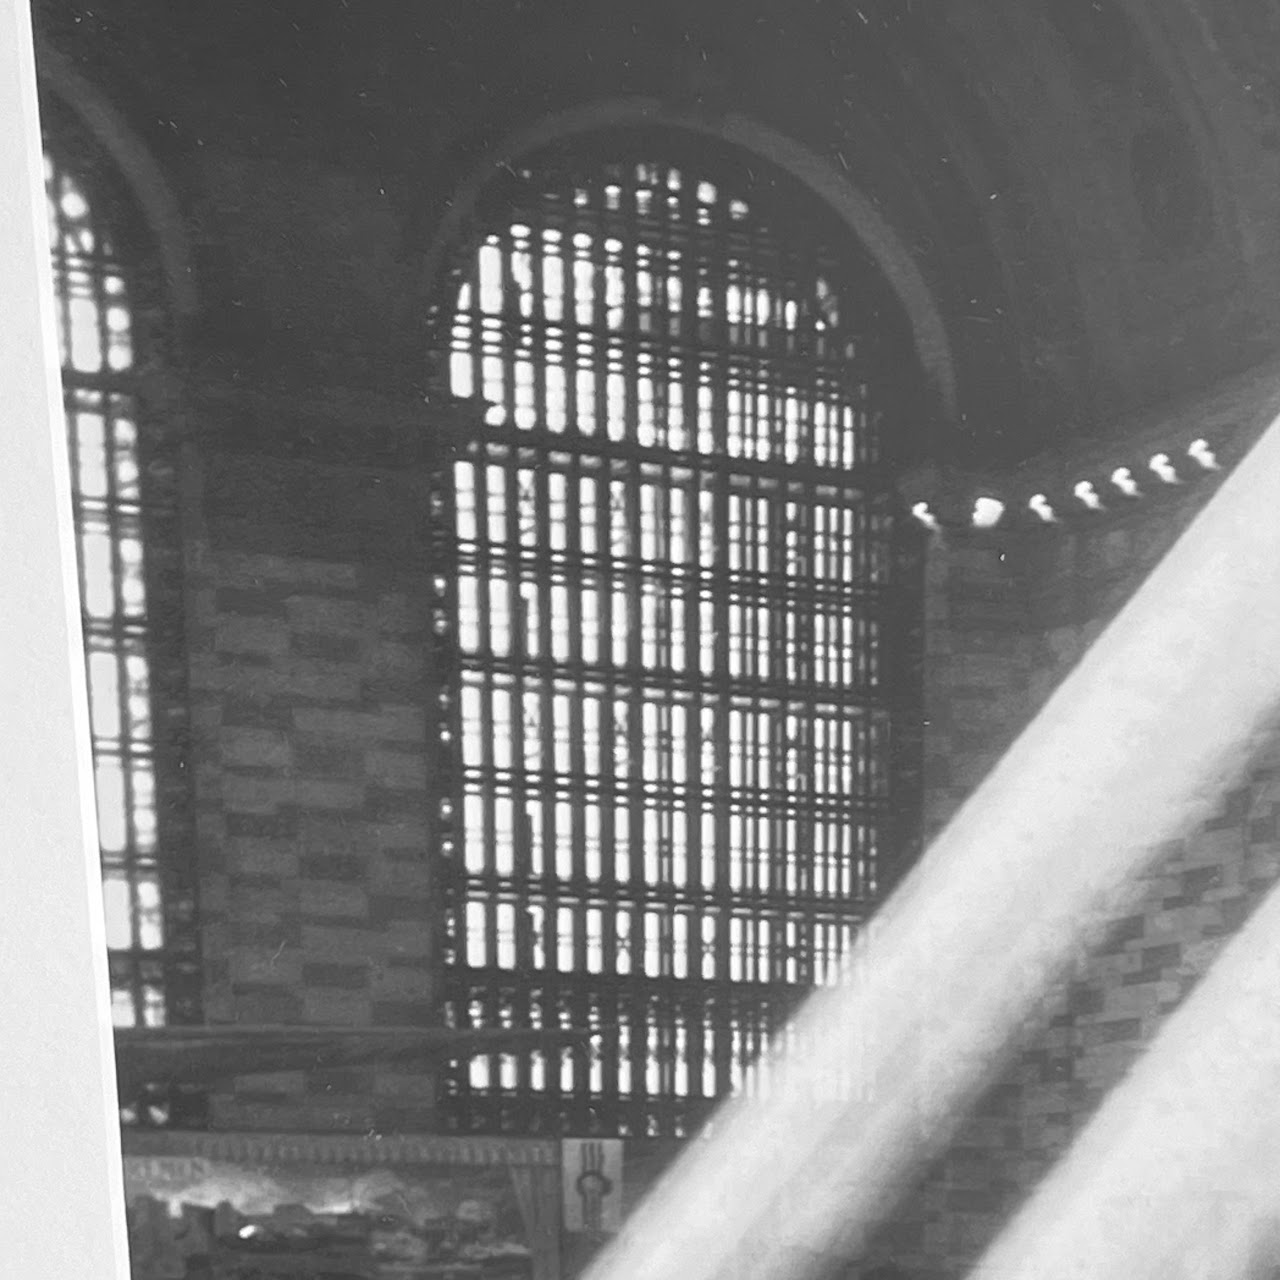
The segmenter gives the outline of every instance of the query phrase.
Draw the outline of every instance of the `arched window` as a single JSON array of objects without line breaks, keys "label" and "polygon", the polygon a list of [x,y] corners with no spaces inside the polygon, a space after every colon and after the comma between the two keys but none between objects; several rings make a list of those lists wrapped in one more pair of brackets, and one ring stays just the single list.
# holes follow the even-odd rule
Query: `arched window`
[{"label": "arched window", "polygon": [[454,793],[443,800],[461,883],[449,948],[449,1014],[458,1025],[603,1029],[598,1047],[477,1058],[450,1081],[449,1114],[460,1128],[658,1134],[690,1132],[717,1099],[749,1085],[750,1064],[805,993],[824,981],[874,905],[914,794],[896,766],[895,716],[912,710],[907,625],[916,598],[904,576],[886,418],[906,350],[879,280],[806,193],[761,166],[699,146],[687,163],[673,146],[627,138],[608,153],[562,152],[513,171],[485,204],[482,236],[459,270],[449,342],[450,390],[488,406],[452,470],[454,641],[447,740],[456,744]]},{"label": "arched window", "polygon": [[[184,757],[187,732],[176,467],[166,432],[146,419],[142,386],[146,371],[138,330],[157,327],[149,307],[140,307],[136,275],[125,264],[114,214],[126,221],[126,205],[107,166],[89,143],[69,126],[45,140],[46,186],[76,527],[114,1022],[119,1028],[199,1020],[199,985],[191,846],[191,802]],[[124,1119],[156,1123],[171,1119],[174,1101],[156,1089],[121,1101]]]}]

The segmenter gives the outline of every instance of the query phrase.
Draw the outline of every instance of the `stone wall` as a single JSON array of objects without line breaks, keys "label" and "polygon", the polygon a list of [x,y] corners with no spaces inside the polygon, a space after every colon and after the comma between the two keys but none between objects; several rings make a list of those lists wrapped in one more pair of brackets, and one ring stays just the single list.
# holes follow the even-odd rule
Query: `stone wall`
[{"label": "stone wall", "polygon": [[[1019,1203],[1065,1151],[1096,1110],[1280,874],[1280,735],[1263,750],[1205,824],[1162,849],[1122,916],[1097,922],[1098,943],[1069,982],[1047,993],[1041,1019],[1016,1050],[1010,1065],[874,1244],[874,1253],[896,1256],[918,1277],[964,1275]],[[927,826],[937,831],[1062,680],[1193,518],[1214,487],[1210,486],[1093,519],[1009,534],[973,533],[935,541],[931,561],[927,689],[930,712]]]},{"label": "stone wall", "polygon": [[926,841],[936,835],[999,758],[1025,721],[1036,656],[1034,639],[1029,633],[1028,602],[1003,538],[972,536],[951,531],[935,535],[927,554],[925,592],[924,714],[925,722],[924,826]]},{"label": "stone wall", "polygon": [[[203,534],[190,551],[191,672],[206,1018],[214,1023],[356,1026],[426,1025],[436,1018],[439,903],[428,853],[428,671],[426,567],[412,531],[421,526],[421,491],[413,476],[243,454],[213,454],[203,465]],[[382,1068],[245,1077],[215,1100],[211,1118],[216,1127],[412,1131],[433,1127],[435,1079],[421,1071]]]}]

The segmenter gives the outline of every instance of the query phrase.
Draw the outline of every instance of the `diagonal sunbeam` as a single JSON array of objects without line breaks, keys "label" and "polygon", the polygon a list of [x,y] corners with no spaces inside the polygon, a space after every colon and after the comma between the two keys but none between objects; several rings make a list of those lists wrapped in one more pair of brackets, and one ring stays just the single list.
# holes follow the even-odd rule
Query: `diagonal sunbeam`
[{"label": "diagonal sunbeam", "polygon": [[[1280,592],[1273,589],[1280,539],[1273,489],[1280,474],[1280,428],[1273,424],[887,903],[852,960],[844,984],[810,999],[786,1037],[798,1047],[769,1064],[765,1096],[735,1100],[717,1115],[711,1137],[691,1146],[590,1269],[590,1280],[722,1280],[785,1275],[800,1280],[839,1239],[854,1240],[888,1211],[911,1173],[944,1143],[1053,979],[1075,960],[1098,913],[1153,859],[1155,847],[1207,817],[1225,782],[1244,766],[1259,732],[1280,701]],[[824,1083],[840,1077],[845,1101],[830,1097]]]},{"label": "diagonal sunbeam", "polygon": [[1280,891],[1275,891],[1230,944],[1133,1070],[1110,1094],[1098,1114],[972,1274],[985,1280],[1237,1280],[1250,1275],[1271,1277],[1280,1261],[1280,963]]}]

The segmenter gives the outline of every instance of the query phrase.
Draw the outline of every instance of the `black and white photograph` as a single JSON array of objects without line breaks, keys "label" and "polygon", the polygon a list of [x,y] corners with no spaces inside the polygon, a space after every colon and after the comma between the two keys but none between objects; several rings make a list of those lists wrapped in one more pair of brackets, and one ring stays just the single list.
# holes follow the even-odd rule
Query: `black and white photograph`
[{"label": "black and white photograph", "polygon": [[0,1047],[0,1277],[61,1280],[1278,1280],[1280,1237],[1280,4],[1249,0],[0,0],[0,298],[5,299],[0,446],[0,701],[9,726],[0,787],[0,962],[9,1022]]}]

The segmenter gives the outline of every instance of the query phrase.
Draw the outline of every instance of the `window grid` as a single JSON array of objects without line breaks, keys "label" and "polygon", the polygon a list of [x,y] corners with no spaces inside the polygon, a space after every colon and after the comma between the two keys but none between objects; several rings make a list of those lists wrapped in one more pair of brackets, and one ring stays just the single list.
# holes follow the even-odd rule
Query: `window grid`
[{"label": "window grid", "polygon": [[[135,309],[126,273],[82,178],[46,148],[46,189],[78,557],[113,1020],[117,1028],[199,1020],[199,992],[194,891],[173,847],[189,818],[189,796],[182,762],[185,743],[185,682],[182,668],[179,537],[174,463],[140,429],[134,337]],[[134,1123],[197,1122],[199,1106],[158,1086],[122,1100],[122,1119]]]},{"label": "window grid", "polygon": [[680,167],[641,162],[553,179],[527,172],[499,230],[487,234],[460,277],[449,351],[451,391],[486,403],[485,419],[448,476],[455,674],[449,736],[456,745],[455,795],[445,802],[461,887],[451,934],[449,1018],[459,1025],[602,1027],[600,1050],[477,1058],[450,1081],[452,1119],[461,1128],[681,1134],[697,1126],[716,1099],[747,1086],[751,1063],[807,991],[827,980],[877,898],[887,839],[894,835],[890,691],[884,651],[899,618],[895,522],[869,386],[874,350],[865,317],[843,314],[840,264],[809,234],[783,243],[748,201],[718,182],[691,181]]}]

